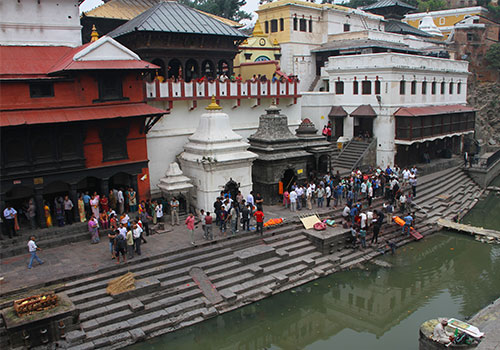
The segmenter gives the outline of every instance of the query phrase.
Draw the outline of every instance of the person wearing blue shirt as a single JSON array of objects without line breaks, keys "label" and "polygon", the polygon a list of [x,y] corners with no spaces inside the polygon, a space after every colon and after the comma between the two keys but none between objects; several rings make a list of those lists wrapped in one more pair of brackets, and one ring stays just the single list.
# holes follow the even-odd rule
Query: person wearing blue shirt
[{"label": "person wearing blue shirt", "polygon": [[404,219],[405,223],[403,226],[402,231],[403,235],[406,232],[408,236],[410,235],[410,231],[411,225],[413,221],[413,218],[409,212],[403,219]]}]

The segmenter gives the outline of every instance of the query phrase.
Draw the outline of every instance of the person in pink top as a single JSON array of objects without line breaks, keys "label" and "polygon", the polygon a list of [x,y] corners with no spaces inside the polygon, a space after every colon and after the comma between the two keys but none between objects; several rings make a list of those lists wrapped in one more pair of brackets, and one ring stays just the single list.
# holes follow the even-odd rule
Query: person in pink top
[{"label": "person in pink top", "polygon": [[192,246],[193,245],[195,244],[194,235],[194,231],[195,219],[193,214],[191,213],[190,212],[187,218],[186,217],[185,223],[187,227],[190,236],[191,242]]}]

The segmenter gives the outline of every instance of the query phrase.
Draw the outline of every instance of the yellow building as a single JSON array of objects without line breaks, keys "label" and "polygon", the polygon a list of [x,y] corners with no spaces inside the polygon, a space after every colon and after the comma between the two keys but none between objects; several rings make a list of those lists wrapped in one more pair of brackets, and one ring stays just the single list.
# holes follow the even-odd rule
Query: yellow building
[{"label": "yellow building", "polygon": [[251,79],[253,75],[266,75],[269,79],[278,68],[279,70],[279,62],[281,55],[281,50],[277,40],[271,41],[269,38],[263,31],[259,21],[258,20],[255,24],[252,36],[245,40],[239,47],[240,51],[234,60],[234,71],[236,75],[241,73],[243,80]]},{"label": "yellow building", "polygon": [[433,19],[435,24],[441,31],[444,37],[447,38],[452,31],[455,24],[463,20],[464,18],[476,15],[487,16],[488,10],[479,6],[474,7],[460,8],[446,10],[427,12],[429,13],[421,13],[407,14],[403,20],[403,21],[418,29],[422,20],[426,16],[431,16]]}]

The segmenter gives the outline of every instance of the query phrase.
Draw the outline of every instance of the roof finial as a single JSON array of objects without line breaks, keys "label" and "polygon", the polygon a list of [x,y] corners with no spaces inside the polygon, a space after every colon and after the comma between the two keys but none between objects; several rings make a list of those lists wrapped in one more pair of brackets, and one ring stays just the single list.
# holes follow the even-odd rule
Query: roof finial
[{"label": "roof finial", "polygon": [[211,103],[204,109],[209,110],[220,110],[223,108],[219,106],[216,101],[215,95],[213,95],[211,101]]},{"label": "roof finial", "polygon": [[95,23],[92,28],[91,37],[91,38],[90,42],[94,42],[98,40],[99,39],[99,35],[96,29]]}]

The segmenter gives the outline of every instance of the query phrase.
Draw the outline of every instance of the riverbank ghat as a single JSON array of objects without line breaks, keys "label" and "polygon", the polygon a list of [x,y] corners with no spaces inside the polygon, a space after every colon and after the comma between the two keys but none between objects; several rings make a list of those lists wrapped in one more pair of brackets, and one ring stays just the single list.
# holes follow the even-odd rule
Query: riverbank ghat
[{"label": "riverbank ghat", "polygon": [[464,232],[476,236],[476,238],[480,237],[484,237],[489,242],[495,242],[500,243],[500,231],[490,229],[486,229],[481,227],[477,227],[470,225],[458,223],[450,220],[444,219],[439,219],[437,223],[440,226],[444,228],[460,232]]},{"label": "riverbank ghat", "polygon": [[[100,254],[108,259],[106,242],[91,246],[87,243],[76,243],[71,246],[71,262],[78,262],[79,269],[62,274],[55,268],[47,275],[45,267],[54,263],[70,249],[63,246],[43,251],[46,264],[31,271],[37,271],[27,284],[18,277],[27,273],[25,259],[12,259],[10,264],[2,266],[2,274],[6,277],[2,289],[0,308],[6,308],[17,295],[30,293],[33,289],[43,287],[66,293],[79,312],[80,330],[68,332],[63,340],[57,341],[59,348],[84,349],[117,349],[148,338],[152,338],[207,319],[338,271],[354,267],[386,252],[388,241],[399,247],[414,240],[401,233],[401,227],[391,223],[383,224],[378,243],[363,250],[353,248],[346,238],[326,244],[331,250],[320,249],[305,235],[303,226],[296,214],[277,206],[271,206],[264,209],[267,217],[285,217],[285,224],[265,231],[263,236],[250,232],[227,237],[219,237],[213,242],[198,240],[199,244],[191,248],[184,228],[164,234],[150,237],[141,257],[135,258],[124,265],[115,265],[113,261],[88,263],[89,257],[96,257]],[[417,215],[416,229],[425,236],[436,231],[434,223],[438,217],[451,218],[480,195],[479,187],[459,168],[451,168],[436,174],[421,176],[417,193],[419,204],[433,207],[426,215]],[[136,289],[129,292],[126,300],[105,293],[109,281],[131,271],[136,279]],[[322,219],[328,217],[341,222],[341,208],[316,210]],[[11,347],[7,337],[4,323],[0,320],[0,347],[7,349]],[[445,204],[433,202],[436,195],[447,195],[451,197]],[[383,199],[375,199],[373,209],[381,209]],[[211,294],[211,285],[217,292]]]},{"label": "riverbank ghat", "polygon": [[481,342],[476,348],[476,350],[495,350],[500,349],[500,297],[495,302],[489,305],[480,311],[468,321],[470,323],[478,327],[481,331],[485,333],[484,339]]}]

